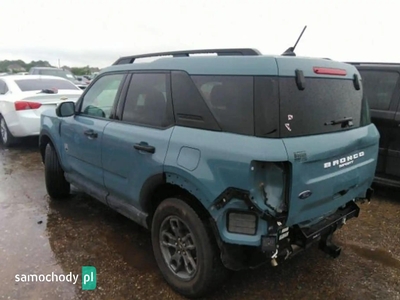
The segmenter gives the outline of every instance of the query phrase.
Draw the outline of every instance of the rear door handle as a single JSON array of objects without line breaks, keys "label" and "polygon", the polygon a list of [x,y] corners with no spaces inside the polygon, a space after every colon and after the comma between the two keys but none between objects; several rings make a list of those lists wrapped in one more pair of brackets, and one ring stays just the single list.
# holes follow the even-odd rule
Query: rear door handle
[{"label": "rear door handle", "polygon": [[98,134],[92,130],[87,130],[85,131],[84,132],[84,133],[87,137],[91,139],[99,137],[98,136]]},{"label": "rear door handle", "polygon": [[144,142],[140,142],[142,143],[138,143],[134,144],[134,148],[139,151],[144,151],[150,153],[155,153],[155,147],[153,146],[148,145],[148,143]]}]

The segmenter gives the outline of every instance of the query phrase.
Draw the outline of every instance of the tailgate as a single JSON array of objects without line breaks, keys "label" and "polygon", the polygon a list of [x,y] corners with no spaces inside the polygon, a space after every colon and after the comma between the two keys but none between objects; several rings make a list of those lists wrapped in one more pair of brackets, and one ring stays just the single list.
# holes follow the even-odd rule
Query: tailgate
[{"label": "tailgate", "polygon": [[377,160],[379,133],[373,124],[355,129],[334,133],[319,135],[296,137],[283,139],[292,168],[291,180],[288,199],[289,208],[287,222],[288,226],[315,219],[331,212],[355,198],[364,196],[367,189],[373,181]]}]

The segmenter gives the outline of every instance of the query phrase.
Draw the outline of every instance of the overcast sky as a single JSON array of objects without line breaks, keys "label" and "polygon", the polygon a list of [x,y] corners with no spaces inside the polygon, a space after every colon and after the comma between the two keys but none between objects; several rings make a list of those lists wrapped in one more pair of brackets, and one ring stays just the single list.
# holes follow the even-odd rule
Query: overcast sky
[{"label": "overcast sky", "polygon": [[280,54],[295,42],[304,25],[308,27],[296,50],[297,55],[325,57],[346,61],[389,61],[400,62],[399,37],[398,29],[400,25],[398,18],[400,7],[400,1],[392,0],[373,1],[369,0],[301,0],[276,1],[264,0],[258,1],[246,0],[144,0],[10,0],[0,0],[0,59],[47,60],[53,65],[57,65],[60,58],[61,65],[80,66],[88,65],[101,67],[110,66],[119,56],[158,51],[205,48],[246,47],[256,48],[265,54]]}]

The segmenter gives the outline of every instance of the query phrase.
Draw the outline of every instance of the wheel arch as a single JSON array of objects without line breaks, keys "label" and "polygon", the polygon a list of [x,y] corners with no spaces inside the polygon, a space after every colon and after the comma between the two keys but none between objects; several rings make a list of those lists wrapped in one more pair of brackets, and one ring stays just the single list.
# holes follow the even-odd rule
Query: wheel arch
[{"label": "wheel arch", "polygon": [[47,131],[42,131],[39,138],[39,148],[42,159],[43,164],[44,163],[45,155],[45,151],[47,144],[51,144],[55,150],[58,157],[60,158],[60,155],[58,150],[53,140],[50,135]]},{"label": "wheel arch", "polygon": [[212,217],[206,207],[206,201],[204,197],[196,186],[188,180],[181,177],[181,176],[171,173],[165,173],[152,176],[144,184],[140,194],[140,204],[143,209],[148,215],[146,222],[150,230],[151,228],[152,220],[155,212],[159,204],[165,199],[173,197],[178,197],[194,209],[202,220],[210,220],[211,222]]}]

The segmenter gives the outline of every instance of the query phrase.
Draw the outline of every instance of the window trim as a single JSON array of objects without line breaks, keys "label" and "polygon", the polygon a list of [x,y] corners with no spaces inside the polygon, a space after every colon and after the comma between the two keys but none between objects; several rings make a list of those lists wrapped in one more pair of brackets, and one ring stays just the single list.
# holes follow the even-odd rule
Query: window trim
[{"label": "window trim", "polygon": [[[143,127],[164,130],[166,130],[176,125],[172,100],[171,75],[171,71],[167,70],[130,70],[127,75],[125,85],[124,84],[123,94],[121,94],[120,101],[117,108],[115,121],[127,124]],[[141,123],[136,122],[128,121],[122,119],[128,93],[132,78],[136,74],[166,74],[167,76],[166,88],[167,88],[166,92],[167,98],[167,112],[171,114],[172,123],[165,127],[161,126],[157,126]]]},{"label": "window trim", "polygon": [[[113,72],[109,72],[101,74],[98,75],[91,84],[89,88],[85,89],[84,91],[76,103],[75,110],[75,116],[85,117],[90,118],[110,121],[115,119],[116,109],[118,105],[118,104],[121,100],[121,93],[126,83],[126,82],[128,75],[126,71],[117,71]],[[99,79],[104,78],[102,77],[113,75],[117,75],[122,73],[123,77],[121,83],[116,94],[115,100],[113,106],[111,110],[110,117],[106,118],[95,116],[84,114],[81,113],[81,111],[84,99],[86,95],[93,87]]]}]

